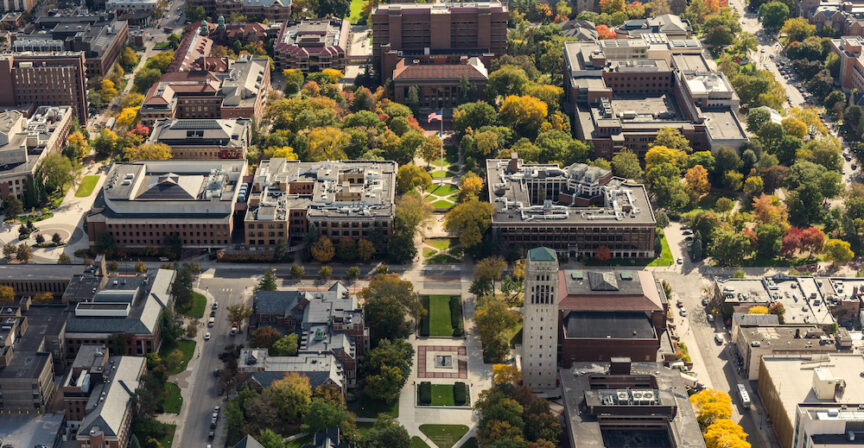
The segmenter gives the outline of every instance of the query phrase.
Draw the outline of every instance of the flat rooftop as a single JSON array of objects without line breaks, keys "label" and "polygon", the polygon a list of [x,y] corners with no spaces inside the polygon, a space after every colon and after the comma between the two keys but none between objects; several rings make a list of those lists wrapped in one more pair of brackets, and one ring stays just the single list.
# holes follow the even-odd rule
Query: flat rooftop
[{"label": "flat rooftop", "polygon": [[673,120],[683,120],[675,101],[670,95],[664,94],[658,95],[614,95],[612,101],[612,106],[615,114],[631,112],[635,112],[635,117],[631,118],[623,118],[621,122],[632,121]]},{"label": "flat rooftop", "polygon": [[53,447],[61,430],[65,417],[63,412],[34,415],[13,415],[5,414],[0,417],[0,439],[5,444],[17,447],[35,447],[40,446]]},{"label": "flat rooftop", "polygon": [[[747,138],[744,128],[733,111],[729,109],[714,109],[710,110],[704,109],[700,109],[700,115],[705,118],[705,123],[712,140],[746,140]],[[703,88],[705,84],[701,84]]]},{"label": "flat rooftop", "polygon": [[29,264],[5,264],[0,266],[0,282],[5,280],[12,281],[26,281],[31,280],[36,281],[40,280],[44,281],[55,280],[71,280],[73,276],[84,274],[87,265]]},{"label": "flat rooftop", "polygon": [[734,303],[769,305],[776,302],[782,303],[785,309],[784,320],[786,324],[805,324],[828,325],[834,323],[834,319],[827,302],[820,289],[820,282],[823,286],[826,280],[818,280],[812,277],[793,277],[780,274],[769,277],[740,279],[720,279],[716,280],[724,299]]},{"label": "flat rooftop", "polygon": [[708,72],[712,71],[704,57],[700,54],[675,54],[671,55],[673,66],[684,72]]},{"label": "flat rooftop", "polygon": [[0,378],[36,378],[46,362],[51,362],[51,354],[39,352],[45,337],[57,337],[63,331],[68,314],[66,306],[33,305],[24,316],[28,319],[28,328],[22,337],[15,342],[12,360],[8,365],[0,370]]},{"label": "flat rooftop", "polygon": [[606,338],[617,339],[652,339],[656,337],[651,321],[644,312],[633,312],[629,311],[615,312],[594,312],[570,311],[563,320],[563,325],[565,337],[577,339],[585,338],[600,339]]},{"label": "flat rooftop", "polygon": [[[777,325],[775,326],[741,327],[739,331],[744,344],[748,345],[757,340],[761,348],[782,351],[823,351],[827,353],[838,352],[833,339],[827,344],[820,344],[819,336],[824,334],[818,327],[790,326]],[[799,337],[795,338],[797,330]]]}]

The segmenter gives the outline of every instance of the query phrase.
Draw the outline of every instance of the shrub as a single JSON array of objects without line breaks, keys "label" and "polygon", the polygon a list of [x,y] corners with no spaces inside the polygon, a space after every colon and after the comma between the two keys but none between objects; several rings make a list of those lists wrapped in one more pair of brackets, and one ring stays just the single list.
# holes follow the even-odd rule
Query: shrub
[{"label": "shrub", "polygon": [[451,316],[451,325],[453,329],[453,337],[461,337],[464,333],[461,298],[458,296],[452,296],[449,303]]},{"label": "shrub", "polygon": [[430,405],[432,396],[431,386],[431,382],[421,382],[419,389],[419,403],[422,405]]},{"label": "shrub", "polygon": [[453,389],[454,401],[455,405],[460,406],[465,404],[467,400],[467,385],[463,382],[456,382]]},{"label": "shrub", "polygon": [[421,317],[420,324],[420,337],[428,337],[430,333],[430,322],[428,310],[429,310],[429,296],[425,296],[421,298],[422,304],[426,313]]}]

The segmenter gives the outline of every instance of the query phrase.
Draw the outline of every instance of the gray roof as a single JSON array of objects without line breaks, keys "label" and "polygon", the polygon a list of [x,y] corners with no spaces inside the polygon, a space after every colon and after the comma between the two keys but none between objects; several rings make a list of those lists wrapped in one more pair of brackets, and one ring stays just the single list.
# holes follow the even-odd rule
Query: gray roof
[{"label": "gray roof", "polygon": [[257,291],[254,300],[256,312],[262,314],[282,314],[286,316],[296,307],[303,294],[299,291]]},{"label": "gray roof", "polygon": [[249,435],[247,435],[232,447],[234,448],[266,448],[262,444],[258,442],[255,438]]},{"label": "gray roof", "polygon": [[66,323],[67,308],[54,305],[32,305],[24,315],[27,319],[28,329],[14,344],[13,358],[8,365],[0,369],[0,378],[37,378],[44,367],[45,363],[51,362],[51,354],[44,351],[44,338],[56,338],[63,332],[63,328]]},{"label": "gray roof", "polygon": [[563,327],[566,338],[602,338],[625,339],[651,339],[656,337],[651,320],[644,312],[590,312],[570,311],[563,320]]},{"label": "gray roof", "polygon": [[618,291],[619,289],[615,272],[588,272],[588,278],[591,291]]},{"label": "gray roof", "polygon": [[29,264],[5,264],[0,266],[0,282],[7,280],[22,281],[31,280],[35,281],[42,280],[71,280],[74,275],[83,275],[87,265],[30,264]]},{"label": "gray roof", "polygon": [[92,429],[99,429],[108,436],[117,436],[122,429],[123,418],[127,411],[139,383],[140,376],[144,368],[145,358],[141,357],[122,356],[115,358],[114,370],[111,378],[103,390],[104,395],[93,393],[86,407],[86,414],[79,428],[79,436],[87,436]]},{"label": "gray roof", "polygon": [[315,434],[313,443],[303,445],[302,448],[348,448],[352,445],[346,442],[340,443],[340,432],[338,427],[331,427],[322,432],[318,432]]}]

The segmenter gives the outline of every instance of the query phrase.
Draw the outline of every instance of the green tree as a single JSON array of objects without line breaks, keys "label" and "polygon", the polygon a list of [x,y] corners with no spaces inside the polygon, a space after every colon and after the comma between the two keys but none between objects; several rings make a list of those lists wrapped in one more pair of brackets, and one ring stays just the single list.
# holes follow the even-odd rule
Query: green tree
[{"label": "green tree", "polygon": [[304,426],[310,434],[324,431],[328,428],[339,427],[348,417],[347,413],[343,408],[322,399],[316,398],[312,400],[304,419]]},{"label": "green tree", "polygon": [[361,367],[365,380],[365,393],[369,396],[388,402],[398,399],[401,388],[406,382],[411,370],[414,350],[410,344],[403,340],[391,341],[384,339],[379,342],[377,347],[369,351]]},{"label": "green tree", "polygon": [[297,422],[306,411],[311,403],[311,395],[312,391],[310,386],[308,377],[299,374],[295,372],[290,372],[282,379],[274,381],[272,385],[264,390],[264,396],[267,397],[273,407],[277,409],[281,418],[288,422]]},{"label": "green tree", "polygon": [[785,232],[782,226],[773,224],[761,224],[756,227],[756,235],[758,239],[757,248],[757,254],[766,259],[773,259],[779,254],[782,246],[782,239]]},{"label": "green tree", "polygon": [[693,152],[692,151],[689,140],[681,134],[679,130],[671,127],[664,127],[659,130],[652,146],[663,146],[668,148],[675,149],[689,153]]},{"label": "green tree", "polygon": [[276,276],[274,270],[267,268],[269,269],[265,270],[258,284],[256,289],[260,291],[274,291],[277,289]]},{"label": "green tree", "polygon": [[773,1],[763,4],[759,9],[759,17],[764,27],[769,30],[776,31],[781,28],[789,17],[789,7],[785,4],[779,1]]},{"label": "green tree", "polygon": [[757,133],[761,128],[764,124],[770,122],[771,117],[771,113],[769,110],[762,108],[752,109],[748,114],[747,119],[747,130],[752,133]]},{"label": "green tree", "polygon": [[242,325],[242,322],[251,316],[253,310],[248,306],[241,304],[231,305],[226,308],[228,315],[228,319],[229,323],[237,323]]},{"label": "green tree", "polygon": [[363,306],[366,322],[370,329],[374,346],[379,339],[394,339],[406,337],[410,330],[410,326],[406,320],[406,314],[410,314],[415,320],[419,320],[423,312],[423,308],[418,295],[414,291],[412,282],[402,280],[394,274],[378,274],[370,281],[368,286],[359,292],[359,296],[364,302]]},{"label": "green tree", "polygon": [[638,156],[630,150],[623,150],[618,154],[612,157],[612,164],[615,174],[624,178],[631,179],[638,179],[642,176],[643,172],[641,168]]},{"label": "green tree", "polygon": [[17,217],[23,213],[23,203],[13,195],[9,194],[6,198],[3,199],[4,212],[7,219],[13,219]]},{"label": "green tree", "polygon": [[481,202],[476,199],[472,199],[462,203],[453,208],[446,216],[444,226],[447,231],[457,235],[462,246],[467,250],[477,247],[482,243],[483,237],[490,225],[493,208],[488,202]]},{"label": "green tree", "polygon": [[492,125],[496,122],[497,116],[494,107],[484,102],[469,103],[462,104],[455,109],[453,113],[453,118],[454,130],[461,135],[469,128],[476,130],[486,126]]},{"label": "green tree", "polygon": [[501,361],[506,355],[509,343],[504,336],[504,332],[516,325],[519,319],[519,315],[517,312],[510,310],[505,302],[497,300],[486,300],[478,308],[474,316],[474,321],[482,342],[484,354],[484,358],[489,361]]},{"label": "green tree", "polygon": [[51,154],[44,158],[37,168],[37,176],[40,177],[47,191],[52,192],[60,191],[75,178],[75,169],[71,161],[66,157],[61,154]]},{"label": "green tree", "polygon": [[267,428],[261,431],[256,439],[264,448],[284,448],[285,444],[282,436],[274,432],[271,429]]},{"label": "green tree", "polygon": [[745,257],[751,252],[751,243],[745,234],[724,230],[720,230],[714,235],[712,243],[710,247],[710,253],[713,259],[721,266],[741,266]]},{"label": "green tree", "polygon": [[399,424],[394,418],[381,414],[371,429],[361,437],[358,444],[358,448],[410,448],[411,444],[411,439],[406,429]]},{"label": "green tree", "polygon": [[429,173],[425,170],[411,163],[398,167],[397,178],[397,191],[399,194],[403,194],[414,189],[426,190],[432,186],[433,182]]},{"label": "green tree", "polygon": [[305,274],[305,269],[301,266],[294,262],[291,266],[291,276],[296,280],[298,280],[302,278]]},{"label": "green tree", "polygon": [[299,345],[297,333],[292,333],[281,338],[273,343],[269,350],[269,354],[272,356],[297,356]]},{"label": "green tree", "polygon": [[318,272],[319,278],[320,276],[322,280],[328,280],[332,275],[332,267],[331,267],[327,265],[324,265],[319,268]]},{"label": "green tree", "polygon": [[530,80],[523,69],[519,67],[510,65],[506,65],[489,74],[486,89],[486,93],[491,102],[494,102],[497,96],[521,95],[525,86]]}]

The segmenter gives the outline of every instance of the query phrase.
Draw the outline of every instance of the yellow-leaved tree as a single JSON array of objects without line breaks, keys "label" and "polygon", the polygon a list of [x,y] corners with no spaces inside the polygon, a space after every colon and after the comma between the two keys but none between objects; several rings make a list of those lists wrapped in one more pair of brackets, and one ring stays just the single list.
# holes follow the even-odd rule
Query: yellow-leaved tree
[{"label": "yellow-leaved tree", "polygon": [[509,383],[513,384],[517,383],[522,379],[522,375],[517,367],[505,364],[494,364],[492,373],[493,377],[493,384],[500,384]]},{"label": "yellow-leaved tree", "polygon": [[748,310],[748,314],[767,314],[770,312],[769,311],[768,307],[762,306],[753,306]]},{"label": "yellow-leaved tree", "polygon": [[729,419],[719,419],[705,430],[704,437],[707,448],[750,448],[751,445],[746,440],[747,435],[741,426]]},{"label": "yellow-leaved tree", "polygon": [[130,129],[134,125],[137,120],[138,116],[138,107],[128,107],[121,110],[116,117],[115,127],[123,130]]},{"label": "yellow-leaved tree", "polygon": [[165,144],[161,143],[145,143],[140,145],[129,147],[123,149],[125,159],[132,161],[141,160],[168,160],[172,158],[171,148]]},{"label": "yellow-leaved tree", "polygon": [[706,389],[691,396],[690,400],[692,404],[696,409],[697,419],[702,427],[708,427],[716,421],[720,419],[729,419],[732,414],[731,397],[726,393],[712,389]]}]

